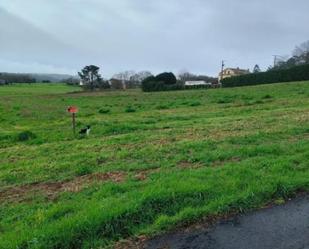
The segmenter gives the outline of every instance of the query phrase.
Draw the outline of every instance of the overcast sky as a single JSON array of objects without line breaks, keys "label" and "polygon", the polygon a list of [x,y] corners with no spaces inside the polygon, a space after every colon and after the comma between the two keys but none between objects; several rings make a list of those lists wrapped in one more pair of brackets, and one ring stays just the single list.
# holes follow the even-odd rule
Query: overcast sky
[{"label": "overcast sky", "polygon": [[101,67],[101,73],[107,78],[120,71],[129,70],[149,70],[155,73],[172,70],[175,74],[184,69],[197,73],[217,76],[222,58],[226,60],[226,66],[233,67],[252,68],[257,63],[264,69],[273,63],[272,54],[288,55],[296,45],[309,39],[309,0],[162,0],[0,0],[0,71],[16,72],[67,73],[75,74],[85,64],[95,64]]}]

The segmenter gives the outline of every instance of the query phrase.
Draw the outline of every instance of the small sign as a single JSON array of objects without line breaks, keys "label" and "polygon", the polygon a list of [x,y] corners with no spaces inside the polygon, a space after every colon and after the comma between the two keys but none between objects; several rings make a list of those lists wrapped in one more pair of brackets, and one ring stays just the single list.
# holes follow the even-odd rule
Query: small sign
[{"label": "small sign", "polygon": [[71,107],[68,107],[67,111],[72,114],[72,123],[73,133],[75,137],[76,129],[76,113],[78,112],[78,108],[74,106],[69,106]]},{"label": "small sign", "polygon": [[74,106],[69,106],[71,107],[67,107],[69,108],[67,109],[69,113],[77,113],[78,112],[78,108]]}]

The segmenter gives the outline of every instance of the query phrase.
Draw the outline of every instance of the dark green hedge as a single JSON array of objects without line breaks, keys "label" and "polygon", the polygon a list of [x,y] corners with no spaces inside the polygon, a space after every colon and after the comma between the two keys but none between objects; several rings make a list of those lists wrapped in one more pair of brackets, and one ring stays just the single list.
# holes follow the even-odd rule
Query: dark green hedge
[{"label": "dark green hedge", "polygon": [[142,83],[142,90],[145,92],[162,91],[182,90],[184,89],[184,88],[183,84],[177,83],[172,85],[166,84],[163,83],[165,82],[159,81],[160,82],[154,81],[147,81]]},{"label": "dark green hedge", "polygon": [[273,83],[299,81],[309,80],[309,64],[305,65],[296,66],[292,68],[284,70],[272,70],[265,72],[259,73],[255,73],[244,75],[228,78],[222,80],[223,87],[232,87],[249,85],[253,85]]},{"label": "dark green hedge", "polygon": [[183,86],[183,85],[177,82],[177,80],[174,74],[172,73],[165,72],[156,76],[151,76],[142,81],[142,90],[146,92],[159,91],[182,90]]}]

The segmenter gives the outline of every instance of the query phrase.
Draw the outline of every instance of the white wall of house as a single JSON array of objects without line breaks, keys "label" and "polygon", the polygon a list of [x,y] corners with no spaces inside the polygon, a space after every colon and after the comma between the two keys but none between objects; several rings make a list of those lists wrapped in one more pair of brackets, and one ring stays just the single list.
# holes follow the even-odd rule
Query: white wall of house
[{"label": "white wall of house", "polygon": [[211,85],[211,83],[208,83],[204,81],[186,81],[185,84],[185,86],[191,86],[206,85]]}]

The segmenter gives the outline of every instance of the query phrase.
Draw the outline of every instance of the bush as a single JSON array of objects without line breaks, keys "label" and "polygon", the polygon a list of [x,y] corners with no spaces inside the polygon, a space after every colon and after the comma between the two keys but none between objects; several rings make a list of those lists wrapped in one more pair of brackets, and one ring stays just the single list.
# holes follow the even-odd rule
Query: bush
[{"label": "bush", "polygon": [[133,107],[129,106],[125,109],[125,112],[130,113],[136,112],[136,111]]},{"label": "bush", "polygon": [[302,65],[293,67],[289,69],[281,70],[273,70],[266,72],[249,74],[228,78],[222,80],[223,87],[232,87],[249,85],[253,85],[284,82],[300,81],[309,80],[309,64],[306,65]]},{"label": "bush", "polygon": [[17,141],[24,142],[22,141],[27,141],[33,139],[37,138],[36,137],[36,135],[30,131],[26,131],[19,133],[17,136]]},{"label": "bush", "polygon": [[176,90],[180,90],[184,89],[184,85],[182,83],[178,82],[174,74],[172,73],[163,73],[156,76],[157,77],[151,76],[145,79],[142,83],[142,90],[146,92],[157,91],[165,91]]},{"label": "bush", "polygon": [[198,101],[195,101],[189,104],[192,108],[193,107],[200,106],[202,104]]},{"label": "bush", "polygon": [[106,114],[110,113],[110,109],[107,109],[103,108],[99,110],[99,113],[102,114]]},{"label": "bush", "polygon": [[174,74],[172,73],[165,73],[167,72],[160,74],[155,77],[156,81],[159,82],[163,82],[164,85],[173,85],[177,83],[177,80]]}]

